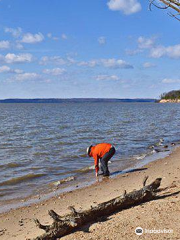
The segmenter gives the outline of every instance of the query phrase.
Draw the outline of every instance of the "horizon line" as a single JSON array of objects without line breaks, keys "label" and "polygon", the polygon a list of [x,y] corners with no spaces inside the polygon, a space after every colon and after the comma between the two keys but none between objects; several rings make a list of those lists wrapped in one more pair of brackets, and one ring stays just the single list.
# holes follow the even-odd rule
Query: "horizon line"
[{"label": "horizon line", "polygon": [[102,99],[117,100],[124,100],[128,99],[132,100],[141,99],[143,100],[144,99],[156,100],[158,98],[137,98],[139,97],[135,98],[100,98],[96,97],[98,98],[94,97],[81,97],[65,98],[55,98],[51,97],[49,98],[43,97],[45,98],[36,97],[38,98],[34,97],[36,98],[10,98],[0,99],[0,101],[5,100],[40,100],[53,99],[64,100],[68,99],[66,100],[73,99]]}]

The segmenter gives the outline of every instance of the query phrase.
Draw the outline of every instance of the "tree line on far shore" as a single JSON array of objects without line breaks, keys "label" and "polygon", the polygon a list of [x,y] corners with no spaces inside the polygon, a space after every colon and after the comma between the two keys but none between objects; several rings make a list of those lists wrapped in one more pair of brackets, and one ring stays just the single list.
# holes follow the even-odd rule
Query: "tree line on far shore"
[{"label": "tree line on far shore", "polygon": [[180,90],[172,90],[174,91],[169,91],[171,92],[161,94],[160,98],[163,99],[167,100],[168,99],[175,100],[176,99],[180,99]]}]

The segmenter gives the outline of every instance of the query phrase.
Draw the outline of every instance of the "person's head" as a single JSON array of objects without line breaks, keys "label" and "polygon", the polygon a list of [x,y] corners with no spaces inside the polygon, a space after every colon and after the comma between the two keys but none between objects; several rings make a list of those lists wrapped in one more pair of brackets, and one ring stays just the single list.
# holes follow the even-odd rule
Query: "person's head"
[{"label": "person's head", "polygon": [[91,155],[91,149],[93,146],[94,145],[90,145],[87,149],[87,153],[90,158]]}]

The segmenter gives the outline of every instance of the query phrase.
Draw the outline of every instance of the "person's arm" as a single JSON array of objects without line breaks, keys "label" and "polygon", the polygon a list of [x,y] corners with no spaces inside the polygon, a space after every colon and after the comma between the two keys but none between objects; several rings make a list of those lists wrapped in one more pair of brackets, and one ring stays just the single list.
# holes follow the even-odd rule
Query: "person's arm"
[{"label": "person's arm", "polygon": [[99,166],[99,159],[98,155],[93,156],[94,158],[95,169],[96,173],[96,178],[98,176]]}]

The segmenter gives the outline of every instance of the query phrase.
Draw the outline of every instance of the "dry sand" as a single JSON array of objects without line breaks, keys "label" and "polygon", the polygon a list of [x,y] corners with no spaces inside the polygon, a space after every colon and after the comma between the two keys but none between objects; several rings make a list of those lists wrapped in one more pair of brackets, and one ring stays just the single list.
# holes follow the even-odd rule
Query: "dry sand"
[{"label": "dry sand", "polygon": [[[151,239],[176,239],[180,240],[180,193],[177,192],[180,191],[180,148],[176,148],[170,156],[153,162],[136,171],[126,174],[120,175],[113,179],[109,179],[98,182],[88,187],[65,193],[42,202],[10,211],[6,213],[0,214],[0,240],[21,240],[30,239],[43,233],[43,230],[39,230],[35,225],[33,219],[37,218],[44,224],[48,224],[52,222],[47,213],[51,208],[61,215],[69,212],[68,206],[73,205],[77,210],[88,209],[91,205],[94,206],[99,203],[109,200],[122,194],[125,189],[129,192],[135,189],[140,189],[142,186],[142,180],[145,175],[149,176],[148,184],[149,183],[158,177],[162,177],[162,183],[161,188],[169,187],[160,193],[160,195],[177,193],[168,197],[146,203],[117,213],[108,217],[108,220],[91,224],[90,226],[86,226],[82,229],[60,239],[67,240],[84,239],[88,240],[97,239],[103,240],[112,239],[122,240]],[[174,233],[163,233],[159,234],[145,233],[139,237],[135,233],[135,228],[140,226],[144,229],[161,229],[172,230]]]}]

